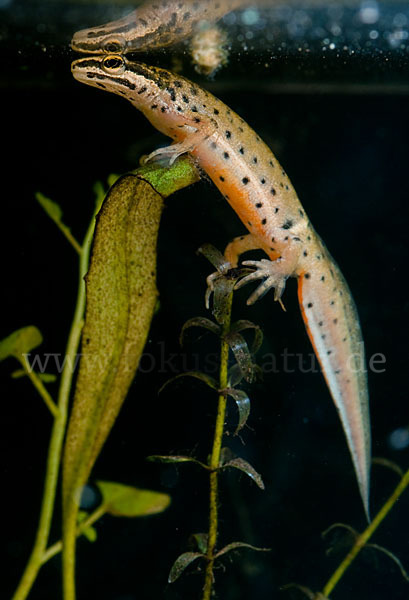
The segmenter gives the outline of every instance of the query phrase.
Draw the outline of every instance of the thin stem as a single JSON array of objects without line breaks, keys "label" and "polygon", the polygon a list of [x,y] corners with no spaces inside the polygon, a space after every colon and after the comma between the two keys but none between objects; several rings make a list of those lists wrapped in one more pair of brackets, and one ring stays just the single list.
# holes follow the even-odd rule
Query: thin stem
[{"label": "thin stem", "polygon": [[23,354],[19,358],[25,372],[43,400],[50,411],[55,418],[59,416],[59,410],[57,406],[53,400],[51,396],[38,376],[32,369],[28,361],[27,356]]},{"label": "thin stem", "polygon": [[88,268],[90,246],[94,229],[95,220],[93,217],[85,237],[80,256],[79,267],[79,281],[77,301],[66,350],[66,358],[60,384],[58,399],[58,415],[55,417],[51,434],[48,455],[43,497],[39,523],[33,548],[25,570],[12,600],[25,600],[31,589],[42,563],[48,540],[55,501],[59,470],[61,459],[61,452],[67,418],[68,404],[77,353],[81,335],[85,305],[85,285],[83,280]]},{"label": "thin stem", "polygon": [[346,570],[351,564],[357,555],[379,526],[392,508],[402,493],[409,484],[409,469],[404,475],[392,494],[379,511],[375,517],[362,534],[358,536],[352,548],[345,558],[333,574],[323,589],[323,596],[328,597],[344,574]]},{"label": "thin stem", "polygon": [[[216,420],[212,452],[209,463],[210,473],[209,516],[209,525],[207,549],[206,555],[207,561],[203,594],[203,600],[210,600],[213,583],[213,573],[215,549],[216,545],[218,529],[218,469],[219,469],[227,400],[226,395],[220,393],[218,401],[218,408]],[[230,330],[231,316],[231,311],[233,295],[231,292],[228,301],[228,308],[225,320],[222,329],[219,381],[219,389],[225,389],[228,384],[228,366],[229,344],[224,340],[226,333]]]},{"label": "thin stem", "polygon": [[[86,529],[94,524],[98,520],[106,513],[106,508],[102,505],[89,515],[88,518],[81,522],[78,526],[76,530],[76,535],[77,537],[81,536]],[[63,544],[61,539],[47,549],[43,555],[42,559],[41,564],[43,564],[62,551]]]}]

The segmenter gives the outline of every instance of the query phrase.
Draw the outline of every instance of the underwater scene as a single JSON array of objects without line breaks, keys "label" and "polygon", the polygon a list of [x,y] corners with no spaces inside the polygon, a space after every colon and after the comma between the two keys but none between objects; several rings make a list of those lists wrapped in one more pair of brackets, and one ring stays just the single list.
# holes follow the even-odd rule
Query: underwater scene
[{"label": "underwater scene", "polygon": [[3,587],[0,597],[15,600],[131,600],[157,598],[168,600],[302,600],[401,600],[409,598],[408,228],[409,224],[409,3],[405,0],[70,0],[0,0],[3,173],[2,260],[3,283],[0,340],[0,388],[2,397]]}]

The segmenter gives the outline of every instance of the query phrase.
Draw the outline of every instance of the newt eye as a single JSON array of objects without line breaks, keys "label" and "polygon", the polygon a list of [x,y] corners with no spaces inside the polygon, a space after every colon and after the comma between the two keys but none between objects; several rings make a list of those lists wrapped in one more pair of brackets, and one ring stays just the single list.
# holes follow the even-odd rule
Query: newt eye
[{"label": "newt eye", "polygon": [[102,65],[105,71],[109,73],[117,73],[122,72],[125,68],[125,61],[121,56],[111,55],[103,59]]},{"label": "newt eye", "polygon": [[110,38],[104,42],[104,50],[106,53],[113,54],[120,54],[124,51],[125,47],[125,43],[122,39],[118,38]]}]

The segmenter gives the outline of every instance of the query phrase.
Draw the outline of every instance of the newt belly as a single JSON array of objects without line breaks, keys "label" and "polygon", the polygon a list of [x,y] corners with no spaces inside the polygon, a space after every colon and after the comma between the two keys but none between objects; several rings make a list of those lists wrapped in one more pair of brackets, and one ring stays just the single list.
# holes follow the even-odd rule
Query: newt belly
[{"label": "newt belly", "polygon": [[172,145],[153,152],[151,156],[167,156],[171,162],[182,153],[189,152],[212,180],[240,218],[249,233],[232,241],[225,250],[226,257],[234,267],[243,251],[262,248],[269,258],[258,261],[245,261],[257,270],[243,279],[243,283],[260,278],[263,282],[249,300],[254,301],[267,289],[275,287],[275,300],[281,299],[287,277],[297,277],[299,302],[305,325],[341,419],[351,454],[365,510],[369,515],[370,428],[364,350],[358,316],[348,287],[340,271],[312,226],[287,175],[271,151],[254,131],[236,114],[214,96],[182,77],[161,69],[129,61],[118,55],[84,57],[72,64],[74,78],[85,83],[123,96],[142,112],[157,129],[174,140]]}]

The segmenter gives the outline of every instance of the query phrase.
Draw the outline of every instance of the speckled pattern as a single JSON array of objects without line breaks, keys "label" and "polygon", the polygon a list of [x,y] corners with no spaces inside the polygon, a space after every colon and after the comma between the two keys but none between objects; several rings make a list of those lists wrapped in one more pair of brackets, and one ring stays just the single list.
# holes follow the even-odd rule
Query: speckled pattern
[{"label": "speckled pattern", "polygon": [[250,263],[258,269],[247,280],[266,279],[250,299],[254,300],[269,287],[275,287],[275,299],[280,299],[287,277],[297,277],[299,303],[308,334],[321,365],[330,391],[341,418],[353,460],[365,509],[368,515],[370,455],[370,432],[367,385],[364,351],[358,316],[348,287],[340,271],[312,226],[287,175],[271,151],[255,132],[236,114],[218,99],[185,78],[162,69],[128,61],[120,56],[111,55],[84,58],[74,62],[72,68],[73,76],[80,81],[123,96],[142,112],[157,129],[175,141],[171,146],[154,151],[151,155],[168,156],[171,161],[184,152],[189,152],[212,180],[243,222],[250,234],[236,238],[226,249],[226,257],[235,266],[241,253],[256,248],[264,250],[270,259]]},{"label": "speckled pattern", "polygon": [[182,0],[149,0],[141,6],[124,17],[101,26],[94,27],[82,30],[75,34],[71,43],[73,49],[80,52],[100,54],[102,52],[110,53],[117,52],[122,53],[138,51],[145,51],[168,46],[176,43],[192,35],[198,25],[204,22],[209,23],[215,22],[228,12],[249,4],[248,0]]}]

